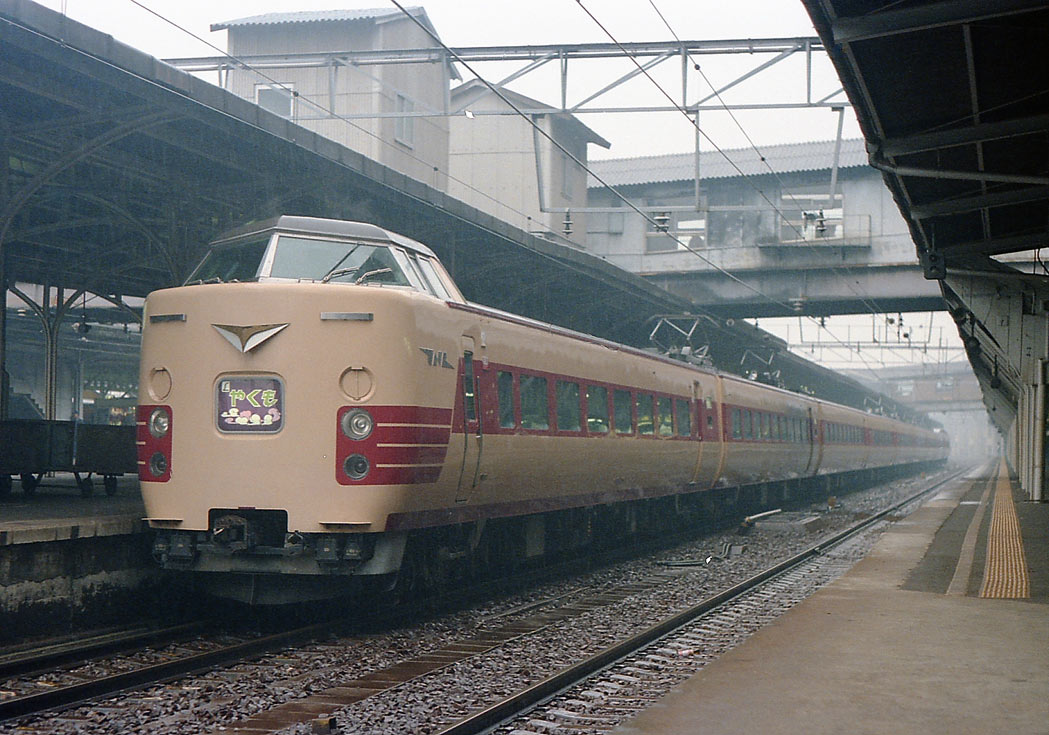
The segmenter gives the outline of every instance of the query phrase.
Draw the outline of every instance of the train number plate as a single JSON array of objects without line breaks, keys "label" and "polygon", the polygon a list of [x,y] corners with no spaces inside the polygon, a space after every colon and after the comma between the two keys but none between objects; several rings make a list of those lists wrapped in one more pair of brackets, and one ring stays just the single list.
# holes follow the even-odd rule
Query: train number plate
[{"label": "train number plate", "polygon": [[216,410],[217,426],[220,431],[232,433],[275,433],[280,431],[283,425],[284,405],[284,389],[282,381],[275,377],[245,376],[230,376],[220,379],[217,385]]}]

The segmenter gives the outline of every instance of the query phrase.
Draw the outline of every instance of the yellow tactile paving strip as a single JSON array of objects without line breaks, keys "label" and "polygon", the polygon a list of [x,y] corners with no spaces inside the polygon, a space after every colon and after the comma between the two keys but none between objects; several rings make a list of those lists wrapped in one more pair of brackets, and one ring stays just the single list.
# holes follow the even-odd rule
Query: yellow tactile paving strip
[{"label": "yellow tactile paving strip", "polygon": [[983,584],[979,597],[984,598],[1015,599],[1030,597],[1030,583],[1019,524],[1012,497],[1011,486],[1006,464],[1003,460],[1000,464],[989,535]]}]

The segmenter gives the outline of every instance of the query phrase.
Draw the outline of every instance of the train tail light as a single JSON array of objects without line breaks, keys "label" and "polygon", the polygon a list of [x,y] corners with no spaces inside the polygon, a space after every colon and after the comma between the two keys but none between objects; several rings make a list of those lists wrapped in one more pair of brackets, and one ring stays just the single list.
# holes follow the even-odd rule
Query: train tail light
[{"label": "train tail light", "polygon": [[362,480],[367,476],[370,470],[370,464],[366,457],[360,454],[352,454],[346,458],[343,464],[343,468],[346,475],[353,480]]}]

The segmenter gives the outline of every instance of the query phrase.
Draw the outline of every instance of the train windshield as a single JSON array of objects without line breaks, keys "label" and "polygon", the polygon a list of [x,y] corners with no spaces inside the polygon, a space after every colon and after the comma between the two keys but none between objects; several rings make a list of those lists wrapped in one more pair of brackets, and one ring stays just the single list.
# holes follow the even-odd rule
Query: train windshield
[{"label": "train windshield", "polygon": [[187,281],[191,283],[217,281],[222,282],[247,281],[256,280],[269,240],[269,236],[260,239],[228,245],[218,246],[209,251],[205,258]]},{"label": "train windshield", "polygon": [[325,282],[345,282],[357,284],[385,284],[418,288],[407,276],[388,246],[312,239],[282,235],[278,239],[269,276],[276,278],[319,280]]}]

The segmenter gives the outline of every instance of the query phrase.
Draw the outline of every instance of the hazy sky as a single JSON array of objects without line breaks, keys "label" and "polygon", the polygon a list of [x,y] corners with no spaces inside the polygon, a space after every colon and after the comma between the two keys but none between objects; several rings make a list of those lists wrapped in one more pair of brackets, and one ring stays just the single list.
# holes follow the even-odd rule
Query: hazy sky
[{"label": "hazy sky", "polygon": [[[41,0],[43,4],[159,58],[215,55],[215,50],[156,16],[160,15],[220,48],[225,50],[225,32],[210,32],[210,24],[268,12],[396,6],[386,0],[177,0]],[[684,39],[691,40],[814,36],[813,28],[799,0],[615,0],[584,0],[583,4],[620,42]],[[575,0],[431,0],[404,4],[423,5],[445,44],[457,46],[606,42],[610,40]],[[747,147],[747,135],[759,145],[833,138],[836,131],[837,116],[829,110],[736,112],[746,136],[725,112],[704,113],[701,124],[718,148]],[[633,156],[686,151],[694,146],[695,130],[678,112],[654,115],[594,114],[581,116],[584,122],[612,143],[611,150],[591,149],[592,158]],[[804,57],[800,54],[728,92],[726,99],[739,102],[798,101],[804,100]],[[579,100],[633,68],[628,60],[572,64],[569,69],[569,101]],[[716,87],[725,84],[770,57],[761,55],[701,58],[703,73]],[[552,64],[510,86],[520,92],[554,104],[560,97],[557,63]],[[627,103],[664,104],[665,100],[649,80],[641,76],[595,103],[607,106]],[[814,97],[819,98],[839,88],[829,63],[821,56],[815,65]],[[675,98],[680,97],[680,63],[670,59],[653,73]],[[494,81],[521,67],[522,63],[481,65],[479,73]],[[705,80],[695,71],[689,77],[689,101],[710,91]],[[854,138],[860,132],[849,114],[845,135]],[[672,27],[673,35],[658,15],[656,7]],[[709,150],[713,145],[705,140],[701,147]]]}]

